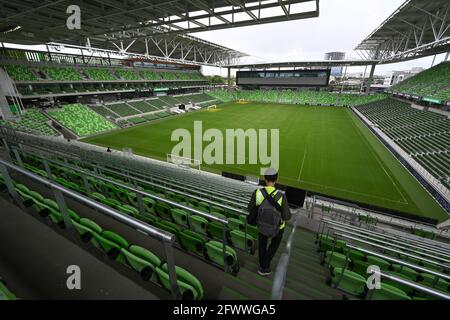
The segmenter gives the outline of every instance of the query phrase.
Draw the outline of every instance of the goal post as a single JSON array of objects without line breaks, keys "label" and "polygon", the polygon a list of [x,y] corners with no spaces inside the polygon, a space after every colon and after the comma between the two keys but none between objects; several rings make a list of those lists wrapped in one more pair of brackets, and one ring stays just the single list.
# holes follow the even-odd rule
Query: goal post
[{"label": "goal post", "polygon": [[216,109],[217,107],[218,106],[214,104],[214,105],[207,106],[207,110]]},{"label": "goal post", "polygon": [[180,156],[172,154],[167,154],[167,162],[170,163],[174,164],[180,167],[185,168],[200,170],[200,162],[199,160]]},{"label": "goal post", "polygon": [[244,99],[239,99],[237,102],[240,104],[245,104],[250,103],[246,100]]}]

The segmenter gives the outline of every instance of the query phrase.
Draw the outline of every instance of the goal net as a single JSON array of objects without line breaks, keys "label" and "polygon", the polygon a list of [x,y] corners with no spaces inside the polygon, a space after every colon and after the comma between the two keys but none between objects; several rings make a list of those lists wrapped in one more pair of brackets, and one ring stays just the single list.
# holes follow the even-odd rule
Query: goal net
[{"label": "goal net", "polygon": [[172,154],[167,154],[167,162],[172,163],[180,167],[185,168],[200,170],[200,162],[199,160],[180,156]]},{"label": "goal net", "polygon": [[244,99],[239,99],[238,102],[240,104],[245,104],[250,103],[246,100]]}]

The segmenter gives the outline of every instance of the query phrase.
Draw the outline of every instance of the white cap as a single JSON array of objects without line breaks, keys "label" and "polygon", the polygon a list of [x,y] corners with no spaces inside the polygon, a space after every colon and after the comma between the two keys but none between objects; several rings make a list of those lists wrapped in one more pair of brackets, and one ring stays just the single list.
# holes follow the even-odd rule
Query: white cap
[{"label": "white cap", "polygon": [[277,171],[276,170],[272,168],[268,168],[264,173],[265,176],[272,176],[277,174]]}]

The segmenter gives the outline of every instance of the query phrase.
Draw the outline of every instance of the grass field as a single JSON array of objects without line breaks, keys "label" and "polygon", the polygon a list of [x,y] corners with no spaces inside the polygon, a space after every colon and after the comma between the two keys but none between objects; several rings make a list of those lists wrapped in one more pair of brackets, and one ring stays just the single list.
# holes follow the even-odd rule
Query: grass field
[{"label": "grass field", "polygon": [[[220,130],[241,128],[270,129],[280,129],[280,183],[289,185],[337,197],[396,210],[411,214],[434,218],[440,221],[448,219],[447,214],[409,173],[372,134],[349,109],[332,107],[307,107],[295,105],[251,104],[228,103],[221,106],[213,112],[205,110],[165,119],[145,125],[138,126],[89,138],[82,141],[121,150],[125,147],[132,148],[135,154],[166,160],[166,155],[170,153],[176,142],[171,142],[171,132],[178,128],[184,128],[192,132],[194,120],[203,120],[203,130],[214,127]],[[259,174],[259,165],[215,165],[208,166],[202,165],[202,169],[214,171],[221,170],[242,174]]]}]

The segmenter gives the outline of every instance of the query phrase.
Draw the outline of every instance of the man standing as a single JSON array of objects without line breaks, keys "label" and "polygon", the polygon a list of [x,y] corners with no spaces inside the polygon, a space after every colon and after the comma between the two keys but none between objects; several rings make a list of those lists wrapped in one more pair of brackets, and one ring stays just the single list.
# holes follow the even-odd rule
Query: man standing
[{"label": "man standing", "polygon": [[[248,220],[249,224],[258,226],[258,243],[259,265],[258,273],[262,276],[269,276],[271,272],[270,264],[281,242],[286,221],[290,219],[291,215],[286,197],[283,193],[275,188],[275,184],[278,178],[278,172],[270,167],[264,174],[266,187],[258,189],[254,192],[248,206],[249,215]],[[268,244],[270,238],[270,244]]]}]

